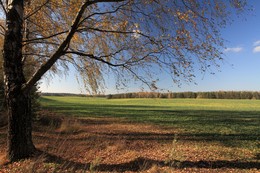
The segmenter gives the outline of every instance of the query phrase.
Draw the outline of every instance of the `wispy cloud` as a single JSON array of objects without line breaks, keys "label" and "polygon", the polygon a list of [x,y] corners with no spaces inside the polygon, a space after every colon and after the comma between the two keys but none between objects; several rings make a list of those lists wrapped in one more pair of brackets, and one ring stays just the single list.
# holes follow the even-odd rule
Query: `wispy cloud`
[{"label": "wispy cloud", "polygon": [[260,52],[260,46],[256,46],[253,50],[254,53]]},{"label": "wispy cloud", "polygon": [[230,47],[228,48],[227,48],[223,51],[226,52],[232,52],[237,53],[242,51],[244,49],[241,47]]},{"label": "wispy cloud", "polygon": [[253,43],[253,46],[259,46],[260,44],[260,40],[256,41]]},{"label": "wispy cloud", "polygon": [[254,47],[253,52],[256,53],[260,52],[260,40],[258,40],[254,42],[253,45]]}]

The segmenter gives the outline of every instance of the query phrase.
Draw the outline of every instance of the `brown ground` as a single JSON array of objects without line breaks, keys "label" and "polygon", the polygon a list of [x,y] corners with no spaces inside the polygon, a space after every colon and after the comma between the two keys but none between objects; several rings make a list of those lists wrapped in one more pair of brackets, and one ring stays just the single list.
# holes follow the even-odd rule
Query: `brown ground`
[{"label": "brown ground", "polygon": [[[34,142],[37,148],[41,150],[41,154],[31,159],[7,165],[0,167],[0,172],[84,172],[152,172],[150,173],[168,172],[259,172],[260,167],[259,162],[243,162],[244,157],[253,157],[249,151],[237,149],[236,153],[229,148],[221,146],[221,150],[218,144],[211,143],[200,141],[193,141],[188,138],[177,139],[178,129],[173,129],[165,128],[153,125],[131,123],[123,119],[105,118],[70,119],[45,111],[40,114],[44,115],[35,126],[33,134]],[[3,157],[6,149],[5,135],[6,128],[1,127],[0,130],[0,156]],[[235,157],[240,160],[231,160]],[[228,157],[227,153],[233,156]]]}]

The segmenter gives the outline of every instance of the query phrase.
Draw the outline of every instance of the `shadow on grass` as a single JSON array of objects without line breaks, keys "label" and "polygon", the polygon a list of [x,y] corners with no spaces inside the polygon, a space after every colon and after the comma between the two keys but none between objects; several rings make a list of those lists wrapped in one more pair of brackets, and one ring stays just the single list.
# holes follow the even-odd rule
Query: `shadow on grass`
[{"label": "shadow on grass", "polygon": [[165,125],[170,125],[172,126],[180,124],[178,125],[193,125],[212,125],[216,126],[221,125],[244,125],[248,126],[257,127],[259,131],[260,115],[260,111],[239,111],[209,110],[173,110],[169,107],[157,106],[159,107],[153,106],[125,105],[108,105],[86,104],[81,104],[65,103],[51,100],[56,103],[43,108],[47,109],[67,115],[71,116],[71,115],[79,117],[120,117],[135,121],[148,122]]},{"label": "shadow on grass", "polygon": [[[176,110],[171,107],[164,106],[134,105],[126,105],[110,104],[109,102],[98,104],[91,103],[91,101],[86,101],[86,103],[70,103],[54,100],[47,98],[42,98],[47,105],[45,108],[71,116],[71,115],[79,117],[95,117],[93,118],[104,117],[123,118],[130,122],[152,123],[162,127],[181,130],[178,134],[178,139],[182,140],[201,141],[214,141],[219,142],[228,147],[256,148],[260,138],[260,111],[223,110],[189,110],[188,106],[182,110],[178,109]],[[108,134],[105,133],[101,134],[97,134],[109,139],[121,138],[131,140],[173,140],[175,134],[166,134],[132,133]],[[83,125],[86,126],[94,124],[103,124],[110,123],[101,119],[100,121],[96,120],[91,121],[91,120],[82,121]]]},{"label": "shadow on grass", "polygon": [[215,169],[219,168],[219,169],[223,168],[240,169],[260,169],[260,163],[258,162],[231,161],[222,160],[214,161],[203,161],[203,160],[195,162],[189,161],[175,161],[172,163],[167,163],[163,161],[159,160],[155,160],[141,157],[139,157],[129,162],[117,164],[104,164],[92,165],[92,163],[84,163],[76,162],[64,159],[60,157],[46,153],[43,153],[45,157],[45,162],[57,163],[58,164],[62,165],[62,169],[71,169],[75,171],[78,170],[90,170],[91,164],[94,168],[93,169],[97,171],[112,172],[121,172],[132,171],[136,172],[149,170],[152,166],[166,166],[174,168],[202,168]]},{"label": "shadow on grass", "polygon": [[42,101],[49,104],[43,108],[62,113],[66,115],[70,115],[81,117],[120,117],[135,121],[139,121],[150,122],[158,124],[167,125],[177,125],[177,123],[181,123],[180,125],[192,124],[197,125],[212,125],[216,126],[221,125],[245,125],[249,126],[258,127],[259,131],[260,115],[260,111],[243,111],[215,110],[189,110],[185,109],[181,110],[174,110],[170,107],[164,106],[133,105],[127,105],[95,104],[91,104],[91,102],[87,102],[86,104],[74,103],[67,103],[46,98],[41,98]]},{"label": "shadow on grass", "polygon": [[[77,114],[81,117],[85,117],[83,115],[96,118],[94,119],[80,119],[80,123],[84,126],[97,125],[104,125],[114,123],[115,119],[110,120],[97,117],[104,117],[108,118],[119,117],[130,122],[142,122],[156,124],[167,129],[168,127],[182,130],[177,134],[178,140],[203,141],[211,141],[220,142],[226,146],[231,147],[246,147],[250,145],[255,147],[260,138],[259,134],[260,132],[260,117],[259,119],[260,112],[223,111],[201,110],[159,110],[155,106],[146,108],[143,105],[140,109],[139,106],[133,106],[129,107],[128,105],[121,106],[113,105],[104,105],[99,107],[98,105],[87,105],[89,106],[83,110],[96,112],[96,115],[87,112],[83,114]],[[170,133],[157,133],[124,132],[108,133],[105,132],[101,133],[96,133],[96,134],[108,140],[120,139],[133,140],[173,140],[176,134]],[[62,110],[65,114],[69,112],[70,108],[66,106],[62,108],[57,107],[55,111]],[[73,112],[76,113],[83,109],[78,105],[79,108],[74,108]]]},{"label": "shadow on grass", "polygon": [[[186,132],[171,133],[166,131],[163,133],[137,132],[127,132],[122,131],[110,132],[95,132],[92,134],[98,135],[103,137],[101,138],[105,138],[108,140],[120,139],[133,140],[172,140],[177,136],[179,140],[202,141],[222,141],[222,142],[230,140],[247,141],[258,141],[259,137],[258,132],[252,133],[241,133],[235,133],[223,134],[209,131],[208,133],[190,131]],[[120,123],[120,121],[127,123],[132,123],[127,121],[119,119],[106,119],[102,118],[90,119],[78,118],[73,120],[79,124],[84,127],[95,125],[99,125],[99,126],[112,124],[116,121]],[[58,128],[57,124],[61,124],[61,118],[48,116],[50,117],[43,116],[38,120],[38,124],[49,127],[50,125]],[[34,131],[46,131],[46,129],[34,128]],[[59,134],[61,133],[54,130],[49,132],[55,134]],[[87,131],[81,131],[76,133],[85,132],[89,132]],[[63,135],[67,136],[66,131]],[[77,140],[82,140],[81,138]],[[204,126],[200,127],[203,128]]]}]

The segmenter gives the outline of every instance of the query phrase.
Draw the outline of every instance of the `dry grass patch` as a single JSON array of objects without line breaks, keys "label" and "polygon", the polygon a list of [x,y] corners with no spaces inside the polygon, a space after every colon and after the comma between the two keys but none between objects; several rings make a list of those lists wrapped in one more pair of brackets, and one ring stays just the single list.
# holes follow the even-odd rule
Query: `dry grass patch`
[{"label": "dry grass patch", "polygon": [[63,133],[75,133],[80,132],[82,128],[82,124],[76,119],[70,119],[66,118],[68,119],[64,119],[61,124],[57,131]]}]

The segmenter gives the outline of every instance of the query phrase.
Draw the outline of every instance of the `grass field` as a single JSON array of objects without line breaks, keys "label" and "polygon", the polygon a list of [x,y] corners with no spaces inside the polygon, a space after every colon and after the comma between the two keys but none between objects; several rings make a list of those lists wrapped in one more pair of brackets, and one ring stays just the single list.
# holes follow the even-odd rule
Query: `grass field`
[{"label": "grass field", "polygon": [[74,97],[42,97],[41,102],[45,109],[47,109],[71,116],[86,117],[114,117],[126,119],[129,121],[143,123],[152,123],[169,129],[173,128],[178,130],[177,138],[193,141],[206,141],[210,143],[218,143],[222,146],[228,147],[235,150],[240,149],[245,149],[251,152],[254,157],[250,158],[245,157],[242,159],[250,160],[259,159],[260,147],[260,100],[219,100],[197,99],[114,99],[96,98]]},{"label": "grass field", "polygon": [[242,147],[256,149],[259,147],[260,123],[260,100],[218,100],[196,99],[120,99],[110,100],[102,98],[69,97],[42,97],[41,102],[45,109],[48,109],[71,116],[90,117],[113,117],[124,118],[130,121],[145,123],[152,123],[167,127],[178,128],[182,133],[178,135],[190,136],[196,140],[206,140],[222,142],[224,144],[231,147]]},{"label": "grass field", "polygon": [[[65,97],[47,96],[40,99],[43,109],[40,116],[61,120],[61,124],[54,127],[50,123],[46,125],[38,124],[34,126],[33,136],[36,147],[46,154],[39,159],[19,162],[20,168],[13,164],[0,169],[0,172],[93,172],[145,172],[149,173],[172,172],[201,172],[205,173],[234,172],[256,173],[260,171],[260,100],[219,100],[197,99],[113,99],[78,97]],[[5,142],[0,139],[0,155],[4,150]],[[6,135],[0,128],[0,137]]]}]

